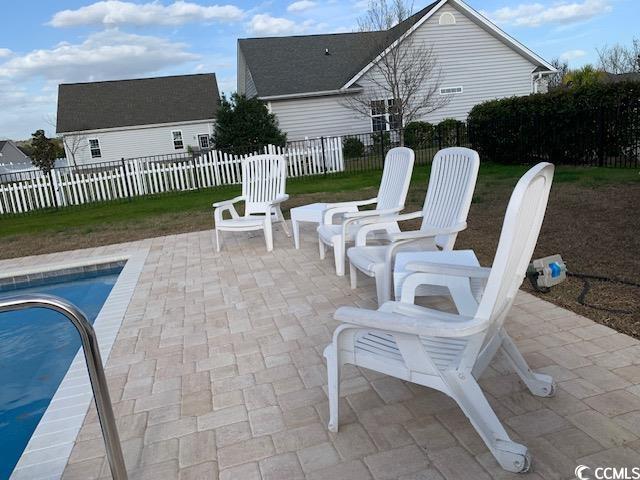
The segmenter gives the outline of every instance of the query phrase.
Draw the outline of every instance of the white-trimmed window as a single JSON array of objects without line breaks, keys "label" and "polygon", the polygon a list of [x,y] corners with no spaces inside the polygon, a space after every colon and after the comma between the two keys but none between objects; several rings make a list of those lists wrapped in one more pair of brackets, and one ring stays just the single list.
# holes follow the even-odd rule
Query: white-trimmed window
[{"label": "white-trimmed window", "polygon": [[210,142],[209,135],[207,134],[200,134],[199,136],[198,134],[198,139],[200,148],[205,149],[209,149],[210,147]]},{"label": "white-trimmed window", "polygon": [[398,115],[396,114],[395,103],[394,99],[375,100],[371,101],[371,107],[372,129],[373,132],[381,131],[394,130],[400,128]]},{"label": "white-trimmed window", "polygon": [[89,139],[89,144],[91,156],[91,158],[101,158],[101,151],[99,141],[96,137],[95,139]]},{"label": "white-trimmed window", "polygon": [[185,148],[184,147],[183,139],[181,130],[171,131],[174,148],[176,150],[178,150]]},{"label": "white-trimmed window", "polygon": [[455,17],[453,13],[447,12],[445,12],[440,15],[439,20],[439,25],[452,25],[456,23],[456,21]]},{"label": "white-trimmed window", "polygon": [[441,87],[438,92],[442,95],[451,95],[456,94],[463,93],[463,87],[461,86],[457,86],[453,87]]}]

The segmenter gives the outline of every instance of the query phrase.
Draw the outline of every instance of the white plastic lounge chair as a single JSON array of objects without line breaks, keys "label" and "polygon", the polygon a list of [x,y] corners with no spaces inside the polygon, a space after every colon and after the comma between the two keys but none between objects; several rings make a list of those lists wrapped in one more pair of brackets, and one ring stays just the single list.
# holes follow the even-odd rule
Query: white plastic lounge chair
[{"label": "white plastic lounge chair", "polygon": [[[220,231],[230,231],[237,232],[241,231],[264,230],[267,251],[273,251],[272,223],[282,222],[285,233],[290,236],[280,205],[289,196],[285,194],[286,172],[286,161],[284,157],[279,155],[256,155],[242,160],[242,195],[226,201],[214,203],[214,213],[216,244],[216,250],[220,252]],[[245,202],[244,215],[240,217],[233,204],[241,201]],[[231,218],[223,218],[223,212],[230,212]]]},{"label": "white plastic lounge chair", "polygon": [[337,432],[340,366],[349,363],[442,391],[456,401],[501,466],[508,471],[525,472],[531,462],[526,447],[511,440],[484,395],[476,380],[500,349],[533,394],[544,397],[554,394],[555,386],[551,377],[533,372],[503,328],[503,324],[521,284],[536,243],[546,207],[554,169],[550,163],[541,163],[528,171],[517,184],[509,202],[500,239],[492,268],[428,263],[412,263],[407,267],[414,272],[403,283],[403,299],[405,288],[414,288],[423,274],[428,281],[438,276],[444,278],[453,276],[483,281],[485,287],[474,297],[475,307],[456,314],[446,313],[400,301],[388,301],[376,311],[343,306],[335,312],[335,318],[343,322],[334,332],[332,343],[323,351],[327,360],[330,413],[329,430]]},{"label": "white plastic lounge chair", "polygon": [[[338,276],[344,276],[345,252],[346,243],[353,241],[356,232],[363,224],[376,222],[378,232],[395,233],[400,231],[396,220],[387,221],[387,217],[397,214],[403,209],[411,178],[415,155],[412,149],[404,147],[397,147],[392,149],[387,153],[382,177],[377,197],[367,200],[331,204],[324,212],[323,222],[318,228],[320,257],[324,260],[327,246],[333,248],[336,272]],[[353,207],[375,204],[375,209],[349,213]],[[342,215],[344,219],[341,224],[334,224],[334,217]]]},{"label": "white plastic lounge chair", "polygon": [[391,245],[366,245],[367,234],[378,227],[375,223],[360,227],[356,236],[355,246],[348,249],[347,254],[350,264],[350,272],[351,288],[357,288],[357,269],[371,277],[375,277],[379,305],[391,299],[391,290],[394,256],[399,251],[434,250],[452,250],[459,231],[466,229],[466,221],[475,187],[480,163],[478,153],[466,148],[454,147],[441,150],[434,156],[427,193],[422,211],[397,215],[387,220],[402,221],[423,218],[420,230],[394,233],[389,236]]}]

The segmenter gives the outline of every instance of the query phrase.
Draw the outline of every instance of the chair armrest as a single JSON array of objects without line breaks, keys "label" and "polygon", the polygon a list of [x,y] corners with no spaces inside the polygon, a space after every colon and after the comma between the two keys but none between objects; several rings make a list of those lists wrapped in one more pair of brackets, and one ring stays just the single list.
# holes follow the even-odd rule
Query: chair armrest
[{"label": "chair armrest", "polygon": [[344,213],[353,212],[353,208],[355,207],[373,204],[377,202],[377,198],[373,198],[368,200],[349,202],[344,202],[329,204],[323,213],[323,224],[327,225],[333,223],[333,216]]},{"label": "chair armrest", "polygon": [[[406,315],[395,312],[377,311],[351,307],[340,307],[334,314],[335,319],[357,327],[370,328],[395,333],[401,333],[425,336],[446,337],[465,337],[480,332],[486,328],[486,322],[465,316],[448,314],[444,315],[437,311],[426,309],[424,313],[419,315]],[[455,320],[449,317],[455,317]]]},{"label": "chair armrest", "polygon": [[237,202],[241,201],[245,199],[245,197],[241,195],[229,200],[226,200],[218,202],[213,203],[212,206],[215,208],[231,205]]},{"label": "chair armrest", "polygon": [[434,227],[421,230],[399,232],[390,235],[390,240],[393,242],[405,240],[409,240],[433,237],[440,235],[445,235],[459,232],[467,228],[466,222],[462,222],[453,226],[444,228],[438,228]]},{"label": "chair armrest", "polygon": [[285,194],[278,197],[271,202],[269,202],[273,205],[276,205],[281,203],[289,199],[289,195],[287,194]]},{"label": "chair armrest", "polygon": [[[359,219],[367,217],[378,217],[387,216],[395,214],[400,211],[403,207],[398,207],[396,208],[367,210],[356,212],[346,213],[345,216],[346,219]],[[390,219],[387,221],[395,221],[395,217],[390,218],[386,217],[384,223],[386,223],[388,218]]]},{"label": "chair armrest", "polygon": [[327,209],[358,206],[363,206],[372,204],[377,203],[378,199],[379,198],[375,197],[370,199],[351,201],[345,202],[339,202],[327,204]]},{"label": "chair armrest", "polygon": [[481,278],[485,279],[489,277],[491,270],[491,268],[477,266],[471,266],[448,264],[443,264],[427,262],[409,262],[405,267],[408,271],[449,276],[455,276],[471,278]]}]

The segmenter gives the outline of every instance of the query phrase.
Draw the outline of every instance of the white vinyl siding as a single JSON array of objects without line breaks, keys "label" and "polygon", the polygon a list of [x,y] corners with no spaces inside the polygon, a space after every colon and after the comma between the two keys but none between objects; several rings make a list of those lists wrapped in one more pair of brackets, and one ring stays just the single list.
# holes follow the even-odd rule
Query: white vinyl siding
[{"label": "white vinyl siding", "polygon": [[[437,64],[442,70],[441,88],[463,86],[463,92],[449,95],[450,101],[446,106],[426,116],[423,120],[437,122],[445,118],[455,118],[464,121],[473,106],[487,100],[506,97],[526,95],[532,92],[532,72],[536,66],[510,47],[474,22],[467,16],[447,3],[413,33],[413,46],[426,45],[433,47],[433,52],[437,59]],[[375,74],[375,67],[356,82],[365,88],[374,88],[371,75]],[[439,25],[440,15],[447,12],[452,13],[457,23],[449,25]]]},{"label": "white vinyl siding", "polygon": [[245,95],[248,98],[252,98],[256,96],[257,96],[257,90],[252,76],[250,71],[247,68],[246,72]]},{"label": "white vinyl siding", "polygon": [[[205,134],[210,136],[214,129],[214,122],[203,122],[157,126],[128,127],[124,129],[104,131],[96,131],[83,135],[86,139],[86,147],[76,153],[76,163],[81,164],[87,164],[97,161],[104,162],[120,160],[122,158],[128,158],[170,154],[186,153],[189,146],[195,148],[199,147],[198,135]],[[98,139],[101,157],[92,160],[88,139]],[[183,148],[179,150],[175,149],[172,135],[174,131],[182,131]],[[71,161],[70,155],[67,151],[67,158]]]},{"label": "white vinyl siding", "polygon": [[361,133],[371,131],[371,118],[358,114],[341,103],[340,95],[327,96],[286,100],[270,101],[271,111],[276,114],[281,129],[287,133],[288,140],[298,140],[317,137]]},{"label": "white vinyl siding", "polygon": [[[449,4],[445,4],[412,34],[414,45],[432,47],[437,60],[437,68],[442,70],[441,89],[463,87],[461,92],[445,91],[441,94],[448,96],[449,104],[419,119],[435,123],[447,118],[466,119],[470,110],[477,104],[492,99],[532,94],[532,72],[536,66],[483,27]],[[277,115],[281,129],[287,133],[289,140],[359,133],[372,131],[372,118],[355,112],[342,104],[338,95],[270,101],[271,111]],[[380,98],[371,75],[375,74],[373,69],[364,74],[356,83],[368,91],[368,98]],[[452,14],[456,21],[452,24],[439,24],[443,13]],[[248,69],[243,74],[247,86]],[[435,95],[440,97],[440,92],[436,90]]]}]

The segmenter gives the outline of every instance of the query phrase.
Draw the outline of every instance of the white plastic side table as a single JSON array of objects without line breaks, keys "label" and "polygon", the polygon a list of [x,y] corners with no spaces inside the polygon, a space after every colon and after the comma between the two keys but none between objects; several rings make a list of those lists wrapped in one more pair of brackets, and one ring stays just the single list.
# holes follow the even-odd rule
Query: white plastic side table
[{"label": "white plastic side table", "polygon": [[[473,250],[455,250],[450,251],[399,252],[395,257],[394,270],[394,292],[397,301],[404,295],[402,290],[404,281],[412,273],[404,268],[408,262],[419,262],[437,264],[447,264],[465,266],[480,266]],[[432,295],[450,295],[462,315],[472,313],[476,306],[476,302],[472,295],[471,286],[468,278],[430,274],[420,274],[421,278],[426,284],[415,289],[415,296]],[[404,292],[411,296],[410,292]]]},{"label": "white plastic side table", "polygon": [[[332,205],[328,203],[313,203],[308,205],[292,208],[290,212],[295,248],[299,250],[299,222],[305,222],[318,224],[322,223],[322,218],[325,210]],[[354,212],[358,211],[357,207],[354,207],[348,211]]]}]

